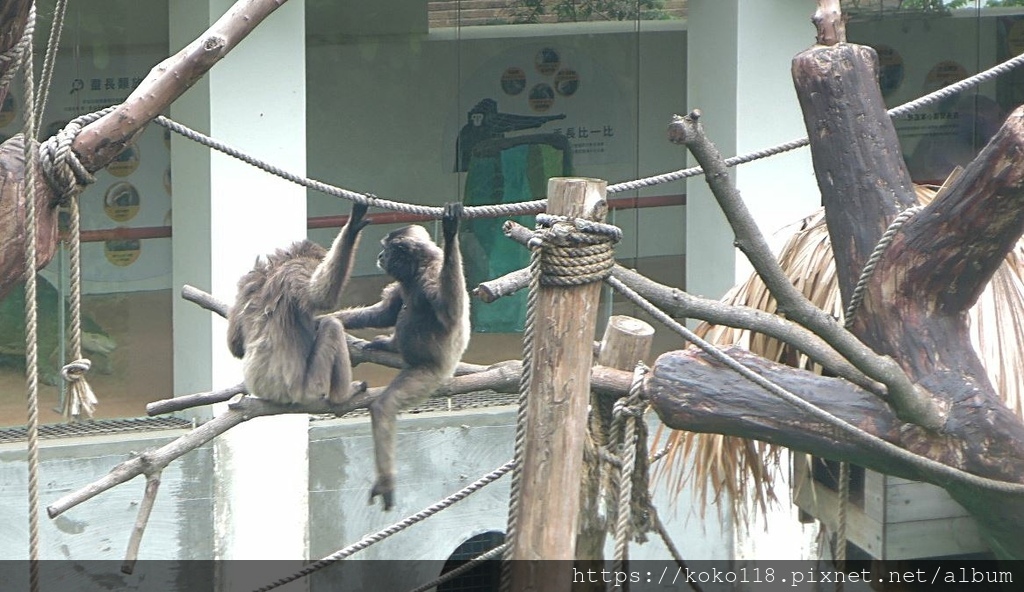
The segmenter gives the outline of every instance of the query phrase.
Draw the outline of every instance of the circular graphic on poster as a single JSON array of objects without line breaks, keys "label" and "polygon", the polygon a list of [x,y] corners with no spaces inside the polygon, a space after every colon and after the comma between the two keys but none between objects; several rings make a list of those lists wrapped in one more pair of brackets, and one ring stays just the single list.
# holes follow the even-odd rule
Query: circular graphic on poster
[{"label": "circular graphic on poster", "polygon": [[1018,55],[1024,52],[1024,20],[1016,20],[1009,28],[1006,34],[1007,51],[1012,55]]},{"label": "circular graphic on poster", "polygon": [[129,175],[138,168],[140,159],[140,152],[138,146],[133,143],[124,149],[107,168],[110,173],[117,177],[125,177]]},{"label": "circular graphic on poster", "polygon": [[8,93],[0,106],[0,127],[5,127],[13,121],[17,112],[17,107],[14,96],[12,94]]},{"label": "circular graphic on poster", "polygon": [[502,73],[501,80],[501,88],[506,95],[514,96],[522,93],[526,86],[526,73],[522,68],[516,67],[509,67]]},{"label": "circular graphic on poster", "polygon": [[553,106],[555,98],[555,93],[551,86],[546,83],[541,83],[533,86],[529,92],[528,98],[528,102],[531,109],[536,112],[546,112]]},{"label": "circular graphic on poster", "polygon": [[902,84],[904,76],[904,65],[902,56],[893,48],[887,45],[881,44],[873,47],[877,53],[879,61],[879,86],[883,96],[888,95],[898,88]]},{"label": "circular graphic on poster", "polygon": [[967,73],[966,69],[959,63],[951,60],[945,60],[936,64],[927,74],[925,84],[925,90],[929,92],[943,88],[966,77]]},{"label": "circular graphic on poster", "polygon": [[128,221],[136,216],[140,208],[140,196],[138,190],[129,182],[119,182],[110,186],[107,190],[104,197],[104,211],[109,218],[118,222]]},{"label": "circular graphic on poster", "polygon": [[535,57],[535,67],[537,71],[543,75],[548,76],[552,75],[558,70],[561,61],[560,54],[554,48],[546,47],[538,51]]},{"label": "circular graphic on poster", "polygon": [[576,70],[569,68],[563,68],[556,73],[554,83],[556,92],[560,95],[568,97],[573,95],[579,90],[580,76]]},{"label": "circular graphic on poster", "polygon": [[131,265],[138,259],[141,249],[141,244],[139,239],[120,239],[118,240],[109,240],[104,242],[104,250],[106,258],[110,263],[118,267],[126,267]]}]

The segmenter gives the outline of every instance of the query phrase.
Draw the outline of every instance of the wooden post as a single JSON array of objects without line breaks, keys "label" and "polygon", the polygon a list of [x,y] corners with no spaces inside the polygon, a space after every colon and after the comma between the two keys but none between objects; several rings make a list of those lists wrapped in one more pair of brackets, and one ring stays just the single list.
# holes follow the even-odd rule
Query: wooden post
[{"label": "wooden post", "polygon": [[[604,549],[608,522],[611,518],[607,511],[601,512],[600,498],[612,491],[610,479],[601,479],[599,462],[587,463],[581,489],[581,521],[576,550],[576,558],[581,570],[590,569],[599,570],[604,569]],[[629,316],[617,315],[610,317],[603,337],[597,359],[599,365],[632,372],[637,362],[648,358],[653,346],[654,329],[650,324]],[[608,445],[607,437],[612,420],[614,398],[596,393],[591,395],[590,431],[593,447]],[[592,583],[592,590],[605,590],[605,583]],[[603,507],[614,508],[616,501],[609,500]]]},{"label": "wooden post", "polygon": [[[579,519],[579,504],[593,349],[601,281],[581,286],[559,287],[540,287],[537,297],[533,330],[533,363],[520,482],[519,508],[511,557],[515,562],[511,575],[511,590],[536,590],[567,591],[572,587],[571,571],[564,571],[574,557]],[[548,183],[548,214],[603,221],[607,208],[605,199],[606,182],[600,179],[553,178]]]}]

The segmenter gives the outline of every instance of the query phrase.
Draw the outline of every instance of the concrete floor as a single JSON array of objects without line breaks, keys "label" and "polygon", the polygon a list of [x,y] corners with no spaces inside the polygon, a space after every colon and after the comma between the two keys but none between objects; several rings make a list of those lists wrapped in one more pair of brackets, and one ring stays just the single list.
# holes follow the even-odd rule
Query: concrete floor
[{"label": "concrete floor", "polygon": [[[119,344],[111,356],[112,373],[108,374],[90,372],[88,379],[100,401],[96,418],[117,418],[145,416],[145,403],[172,396],[171,303],[177,292],[163,290],[122,294],[85,296],[82,309],[100,324]],[[0,427],[24,425],[26,416],[26,391],[23,367],[0,367]],[[474,333],[464,361],[485,364],[522,357],[520,333]],[[656,329],[653,357],[663,352],[683,347],[681,338],[639,312],[634,305],[615,297],[608,306],[608,289],[602,293],[602,317],[610,314],[636,316],[651,323]],[[681,287],[685,276],[683,259],[678,257],[653,257],[619,262],[667,285]],[[374,303],[387,280],[384,276],[353,277],[346,290],[346,299],[354,305]],[[41,385],[40,421],[44,423],[60,422],[62,418],[55,409],[60,394],[55,386]],[[394,370],[365,363],[355,368],[354,377],[375,386],[383,385],[395,374]],[[353,332],[362,338],[372,338],[377,331]],[[604,326],[600,321],[598,339]]]}]

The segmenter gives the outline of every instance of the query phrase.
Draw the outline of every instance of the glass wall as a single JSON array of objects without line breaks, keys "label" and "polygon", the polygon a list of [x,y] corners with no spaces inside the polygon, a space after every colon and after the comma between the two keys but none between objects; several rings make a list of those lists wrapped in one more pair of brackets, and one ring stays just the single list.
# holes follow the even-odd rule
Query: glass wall
[{"label": "glass wall", "polygon": [[[671,114],[685,107],[685,1],[565,2],[434,2],[407,0],[384,9],[362,2],[312,2],[307,5],[307,46],[309,174],[351,189],[405,202],[434,205],[456,200],[472,206],[544,199],[548,177],[569,175],[602,178],[613,184],[684,167],[684,153],[664,139]],[[684,183],[678,182],[637,191],[611,193],[611,221],[623,227],[627,235],[616,251],[621,260],[673,285],[682,286],[684,239]],[[525,293],[490,304],[473,302],[474,333],[467,361],[486,362],[521,357],[521,331],[525,312]],[[501,235],[503,219],[466,221],[460,234],[470,286],[526,266],[529,252]],[[397,225],[369,226],[349,292],[354,301],[371,302],[386,280],[374,266],[377,239]],[[310,192],[311,225],[348,211],[348,204]],[[326,244],[338,230],[332,227],[310,230],[315,239]],[[604,313],[620,312],[608,304]],[[532,227],[531,217],[518,220]]]},{"label": "glass wall", "polygon": [[[884,2],[845,2],[844,9],[851,16],[848,33],[849,41],[870,45],[878,51],[880,63],[880,84],[887,106],[892,108],[991,67],[1024,52],[1024,8],[1021,1],[954,0],[950,1]],[[1017,69],[973,90],[956,95],[896,120],[896,126],[912,178],[919,183],[941,184],[956,167],[966,165],[995,133],[1008,113],[1024,101],[1024,73]]]},{"label": "glass wall", "polygon": [[[86,378],[100,398],[96,418],[141,416],[148,401],[171,396],[171,285],[170,218],[171,214],[169,142],[162,128],[151,126],[81,194],[83,355],[94,363]],[[167,56],[167,1],[128,3],[102,0],[89,3],[69,3],[41,128],[47,138],[76,117],[122,102],[154,65]],[[61,421],[62,388],[59,370],[68,357],[60,345],[67,340],[70,315],[68,250],[64,246],[38,276],[40,405],[42,423]],[[0,427],[26,423],[24,285],[19,285],[0,302]],[[4,101],[0,117],[0,141],[22,131],[24,94],[19,78]],[[55,1],[39,2],[35,49],[37,77],[41,70]],[[61,215],[61,231],[67,231],[67,213]]]}]

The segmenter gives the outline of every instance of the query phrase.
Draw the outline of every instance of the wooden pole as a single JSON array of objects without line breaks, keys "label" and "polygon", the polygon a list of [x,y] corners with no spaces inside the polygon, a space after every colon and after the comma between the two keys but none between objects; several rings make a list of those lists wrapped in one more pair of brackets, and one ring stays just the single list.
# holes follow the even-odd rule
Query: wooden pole
[{"label": "wooden pole", "polygon": [[[533,363],[520,483],[519,507],[511,556],[516,561],[511,573],[511,590],[569,591],[572,585],[571,570],[566,570],[574,557],[579,519],[580,482],[583,462],[594,338],[601,282],[564,287],[540,286],[537,296],[533,332]],[[605,200],[606,181],[593,179],[553,178],[548,182],[548,214],[603,221],[607,208]]]},{"label": "wooden pole", "polygon": [[[581,489],[581,520],[576,549],[576,557],[580,569],[604,570],[604,549],[608,522],[612,517],[600,508],[614,508],[618,503],[609,498],[605,504],[600,503],[601,496],[615,493],[610,477],[602,478],[596,450],[587,457],[595,459],[586,464]],[[597,357],[597,364],[632,372],[637,362],[642,360],[646,361],[652,350],[655,329],[650,324],[629,316],[617,315],[609,318]],[[615,397],[593,393],[591,397],[590,431],[592,447],[607,446]],[[604,582],[588,583],[588,586],[577,587],[573,590],[604,590]]]}]

